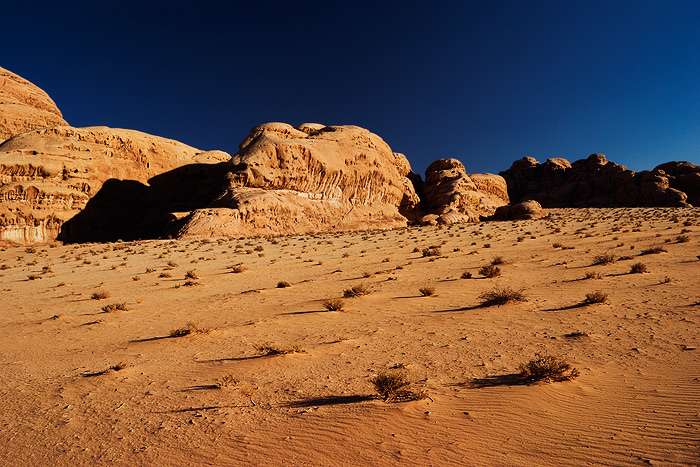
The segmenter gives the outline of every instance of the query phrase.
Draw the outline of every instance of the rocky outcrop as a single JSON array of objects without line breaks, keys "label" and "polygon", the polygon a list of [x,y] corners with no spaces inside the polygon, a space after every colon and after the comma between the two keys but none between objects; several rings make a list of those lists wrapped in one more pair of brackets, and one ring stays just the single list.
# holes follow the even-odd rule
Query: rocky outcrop
[{"label": "rocky outcrop", "polygon": [[[229,160],[230,156],[220,151],[204,152],[175,141],[131,130],[113,129],[105,127],[77,128],[64,127],[37,129],[14,137],[0,145],[0,239],[23,243],[47,242],[59,237],[63,240],[74,241],[65,235],[60,236],[63,224],[80,212],[108,180],[129,180],[135,183],[145,184],[155,176],[189,164],[213,164]],[[90,235],[90,224],[83,224],[83,238]],[[108,217],[113,215],[106,211],[102,215]]]},{"label": "rocky outcrop", "polygon": [[0,143],[11,137],[37,128],[67,125],[69,124],[64,120],[60,111],[47,93],[27,80],[7,70],[0,67]]},{"label": "rocky outcrop", "polygon": [[667,177],[671,188],[684,192],[687,196],[687,202],[694,206],[700,206],[700,166],[686,161],[672,161],[660,165],[654,168],[653,172],[663,172]]},{"label": "rocky outcrop", "polygon": [[200,236],[286,234],[320,231],[394,227],[406,226],[408,219],[420,217],[419,199],[411,181],[410,165],[403,155],[392,152],[390,148],[379,136],[357,126],[326,126],[318,124],[305,124],[295,127],[282,123],[269,123],[253,128],[249,136],[240,144],[238,153],[232,157],[225,191],[206,209],[196,210],[184,218],[173,230],[173,234],[179,236]]},{"label": "rocky outcrop", "polygon": [[426,177],[423,186],[423,204],[427,214],[423,219],[424,223],[435,223],[449,224],[463,222],[478,222],[480,218],[492,215],[498,207],[509,203],[506,181],[501,176],[490,174],[467,174],[464,165],[456,159],[439,159],[432,163],[426,170]]},{"label": "rocky outcrop", "polygon": [[531,200],[509,205],[498,207],[491,219],[499,221],[516,220],[526,220],[542,218],[547,216],[547,213],[537,201]]},{"label": "rocky outcrop", "polygon": [[689,206],[686,194],[671,185],[669,175],[659,168],[653,170],[636,173],[623,166],[609,161],[601,154],[592,154],[586,159],[579,160],[571,164],[563,158],[549,159],[543,164],[528,156],[514,162],[510,169],[500,173],[506,181],[510,198],[513,202],[529,200],[536,200],[544,207],[603,207],[626,206]]}]

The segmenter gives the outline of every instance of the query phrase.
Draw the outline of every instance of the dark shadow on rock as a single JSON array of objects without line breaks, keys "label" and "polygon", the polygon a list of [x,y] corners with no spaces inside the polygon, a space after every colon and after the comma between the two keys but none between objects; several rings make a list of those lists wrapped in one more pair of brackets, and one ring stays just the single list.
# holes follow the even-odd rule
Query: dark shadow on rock
[{"label": "dark shadow on rock", "polygon": [[120,239],[126,241],[160,238],[166,235],[170,227],[178,221],[173,213],[182,213],[206,207],[222,193],[226,174],[229,169],[226,162],[215,164],[189,164],[150,178],[148,185],[132,180],[109,179],[89,201],[84,209],[62,225],[57,239],[66,243],[103,242],[113,242]]},{"label": "dark shadow on rock", "polygon": [[291,402],[285,405],[288,407],[294,407],[298,408],[318,406],[326,406],[331,405],[348,404],[362,402],[376,399],[376,397],[372,395],[351,395],[347,396],[326,396],[322,397],[305,399],[298,401]]}]

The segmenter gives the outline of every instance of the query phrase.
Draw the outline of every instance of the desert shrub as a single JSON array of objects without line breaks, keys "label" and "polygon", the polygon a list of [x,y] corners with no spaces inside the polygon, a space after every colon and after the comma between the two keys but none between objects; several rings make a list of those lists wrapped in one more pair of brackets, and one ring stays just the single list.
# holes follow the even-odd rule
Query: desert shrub
[{"label": "desert shrub", "polygon": [[491,244],[489,243],[485,243],[487,244],[484,244],[483,248],[490,248],[491,246]]},{"label": "desert shrub", "polygon": [[190,279],[195,280],[199,278],[195,270],[190,270],[186,272],[185,277],[186,279]]},{"label": "desert shrub", "polygon": [[155,272],[155,269],[147,267],[145,270],[145,273],[150,273]]},{"label": "desert shrub", "polygon": [[168,267],[173,268],[178,266],[178,264],[176,262],[172,261],[168,261],[167,264]]},{"label": "desert shrub", "polygon": [[579,331],[575,331],[573,332],[564,334],[564,338],[575,339],[589,337],[589,334],[585,332]]},{"label": "desert shrub", "polygon": [[516,302],[523,302],[527,300],[522,290],[515,290],[509,287],[495,287],[493,290],[481,293],[478,298],[482,301],[482,306],[491,306],[496,305],[498,306]]},{"label": "desert shrub", "polygon": [[631,266],[630,273],[631,274],[639,273],[643,273],[647,272],[647,267],[644,263],[638,262]]},{"label": "desert shrub", "polygon": [[426,392],[416,392],[411,389],[412,381],[405,371],[398,370],[380,371],[371,381],[375,389],[384,400],[388,402],[400,400],[415,400],[427,397]]},{"label": "desert shrub", "polygon": [[664,248],[659,246],[655,247],[651,247],[643,250],[640,254],[641,255],[658,254],[663,253],[668,251]]},{"label": "desert shrub", "polygon": [[332,298],[330,299],[324,300],[322,304],[327,311],[342,311],[343,309],[345,304],[344,300],[336,298]]},{"label": "desert shrub", "polygon": [[562,244],[558,242],[556,242],[552,245],[554,249],[555,248],[561,248],[562,246]]},{"label": "desert shrub", "polygon": [[373,274],[368,271],[364,271],[362,274],[362,277],[367,278],[371,277],[372,275]]},{"label": "desert shrub", "polygon": [[585,298],[584,303],[589,304],[593,304],[606,303],[608,299],[608,295],[600,290],[589,293],[587,293]]},{"label": "desert shrub", "polygon": [[683,243],[691,241],[687,235],[678,235],[675,239],[677,243]]},{"label": "desert shrub", "polygon": [[246,269],[242,264],[238,264],[238,265],[231,266],[231,272],[234,273],[241,273],[245,271],[246,271]]},{"label": "desert shrub", "polygon": [[433,296],[435,293],[435,288],[432,286],[424,286],[419,289],[421,296]]},{"label": "desert shrub", "polygon": [[173,276],[169,273],[165,272],[161,273],[160,273],[158,277],[161,278],[170,278]]},{"label": "desert shrub", "polygon": [[598,272],[590,271],[585,274],[584,279],[600,279],[602,278],[602,274]]},{"label": "desert shrub", "polygon": [[604,253],[606,254],[601,254],[594,257],[593,265],[606,265],[615,262],[615,256],[611,253]]},{"label": "desert shrub", "polygon": [[500,256],[495,256],[491,261],[491,265],[497,266],[495,265],[505,264],[505,262],[504,258]]},{"label": "desert shrub", "polygon": [[32,274],[30,274],[27,276],[28,280],[34,280],[41,279],[42,277],[38,275]]},{"label": "desert shrub", "polygon": [[565,381],[573,379],[579,376],[579,371],[571,365],[552,356],[546,356],[536,353],[535,358],[526,363],[520,365],[519,368],[520,377],[529,382],[542,381],[546,382],[557,381]]},{"label": "desert shrub", "polygon": [[501,275],[501,271],[499,270],[501,269],[496,266],[492,265],[488,265],[483,267],[477,272],[482,276],[483,276],[487,278],[491,278],[496,277]]},{"label": "desert shrub", "polygon": [[52,273],[53,272],[51,267],[49,266],[44,266],[42,269],[42,274]]},{"label": "desert shrub", "polygon": [[259,352],[264,355],[278,355],[296,353],[305,353],[305,349],[300,344],[296,344],[289,347],[282,347],[272,343],[268,342],[263,342],[254,345],[254,348]]},{"label": "desert shrub", "polygon": [[103,290],[99,291],[93,292],[90,298],[94,300],[100,300],[105,299],[109,297],[109,293],[106,291]]},{"label": "desert shrub", "polygon": [[422,256],[425,257],[436,257],[441,255],[441,248],[438,246],[431,246],[422,250]]},{"label": "desert shrub", "polygon": [[366,284],[358,284],[346,290],[345,289],[343,294],[344,298],[350,298],[362,296],[370,294],[371,292],[369,288]]},{"label": "desert shrub", "polygon": [[118,363],[118,364],[110,366],[109,370],[120,371],[124,369],[128,366],[125,362],[122,361]]},{"label": "desert shrub", "polygon": [[220,378],[215,384],[219,389],[227,387],[232,387],[238,385],[241,381],[231,373]]},{"label": "desert shrub", "polygon": [[281,282],[278,282],[276,287],[279,288],[284,288],[291,287],[291,285],[289,282],[283,281],[279,281]]},{"label": "desert shrub", "polygon": [[471,279],[472,277],[472,273],[467,271],[466,271],[462,273],[461,278],[464,279]]},{"label": "desert shrub", "polygon": [[102,311],[107,313],[117,311],[128,311],[128,307],[125,303],[121,302],[123,303],[115,303],[106,305],[102,307]]},{"label": "desert shrub", "polygon": [[210,331],[206,328],[202,328],[196,323],[191,321],[186,323],[185,327],[176,329],[170,331],[169,336],[172,337],[181,337],[193,334],[206,333]]}]

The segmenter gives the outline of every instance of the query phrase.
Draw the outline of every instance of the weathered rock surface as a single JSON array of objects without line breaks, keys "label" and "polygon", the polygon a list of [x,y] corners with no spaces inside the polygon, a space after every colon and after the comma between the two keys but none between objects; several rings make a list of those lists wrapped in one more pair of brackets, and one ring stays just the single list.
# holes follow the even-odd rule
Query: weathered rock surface
[{"label": "weathered rock surface", "polygon": [[529,200],[536,200],[544,207],[603,207],[626,206],[689,206],[686,194],[670,184],[670,175],[658,168],[653,170],[636,173],[623,166],[609,161],[601,154],[592,154],[586,159],[579,160],[571,164],[564,159],[549,159],[543,165],[529,156],[513,162],[512,167],[501,174],[507,182],[509,198],[514,202]]},{"label": "weathered rock surface", "polygon": [[509,201],[506,183],[502,176],[490,174],[467,174],[464,165],[456,159],[439,159],[430,164],[426,170],[426,177],[423,186],[423,204],[427,215],[422,219],[422,223],[437,223],[448,224],[464,222],[477,222],[482,217],[491,216],[499,206],[506,205]]},{"label": "weathered rock surface", "polygon": [[[103,127],[75,128],[64,126],[38,129],[13,137],[0,145],[0,239],[23,243],[46,242],[56,239],[64,223],[80,212],[109,179],[126,180],[143,184],[156,175],[190,164],[214,164],[229,160],[229,155],[219,151],[203,152],[179,142],[135,131]],[[73,238],[79,230],[84,230],[77,238],[90,238],[90,223],[79,229],[73,228],[70,232],[63,232],[62,240],[79,241]],[[101,216],[116,219],[115,214],[105,210]]]},{"label": "weathered rock surface", "polygon": [[687,202],[694,206],[700,206],[700,166],[686,161],[672,161],[660,165],[654,168],[654,172],[662,171],[666,174],[671,188],[684,192],[687,196]]},{"label": "weathered rock surface", "polygon": [[0,143],[11,137],[37,128],[68,125],[53,100],[44,91],[27,80],[7,70],[0,68]]},{"label": "weathered rock surface", "polygon": [[497,221],[518,220],[539,219],[547,216],[547,213],[537,201],[531,200],[510,205],[502,206],[496,209],[492,219]]},{"label": "weathered rock surface", "polygon": [[268,123],[253,128],[249,136],[240,144],[238,153],[232,157],[226,190],[207,209],[197,210],[185,217],[173,232],[176,236],[200,236],[290,234],[318,231],[397,227],[406,225],[408,220],[420,217],[419,199],[411,181],[410,165],[403,155],[392,152],[390,148],[379,136],[357,126],[326,126],[318,124],[305,124],[295,127],[282,123]]}]

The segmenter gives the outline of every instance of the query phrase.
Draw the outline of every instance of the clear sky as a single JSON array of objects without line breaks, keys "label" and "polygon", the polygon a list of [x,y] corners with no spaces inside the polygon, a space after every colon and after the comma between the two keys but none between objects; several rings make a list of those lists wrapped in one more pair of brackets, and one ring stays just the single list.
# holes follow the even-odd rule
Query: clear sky
[{"label": "clear sky", "polygon": [[597,151],[633,170],[649,169],[668,160],[687,160],[700,165],[700,0],[418,1],[235,1],[65,1],[15,1],[3,6],[0,33],[0,65],[34,82],[53,97],[69,123],[75,126],[102,125],[133,129],[172,138],[202,149],[219,149],[233,153],[252,127],[265,122],[357,124],[381,136],[396,151],[405,153],[417,173],[437,158],[456,157],[464,163],[468,173],[505,171],[518,158],[531,155],[541,162],[552,156],[575,161]]}]

